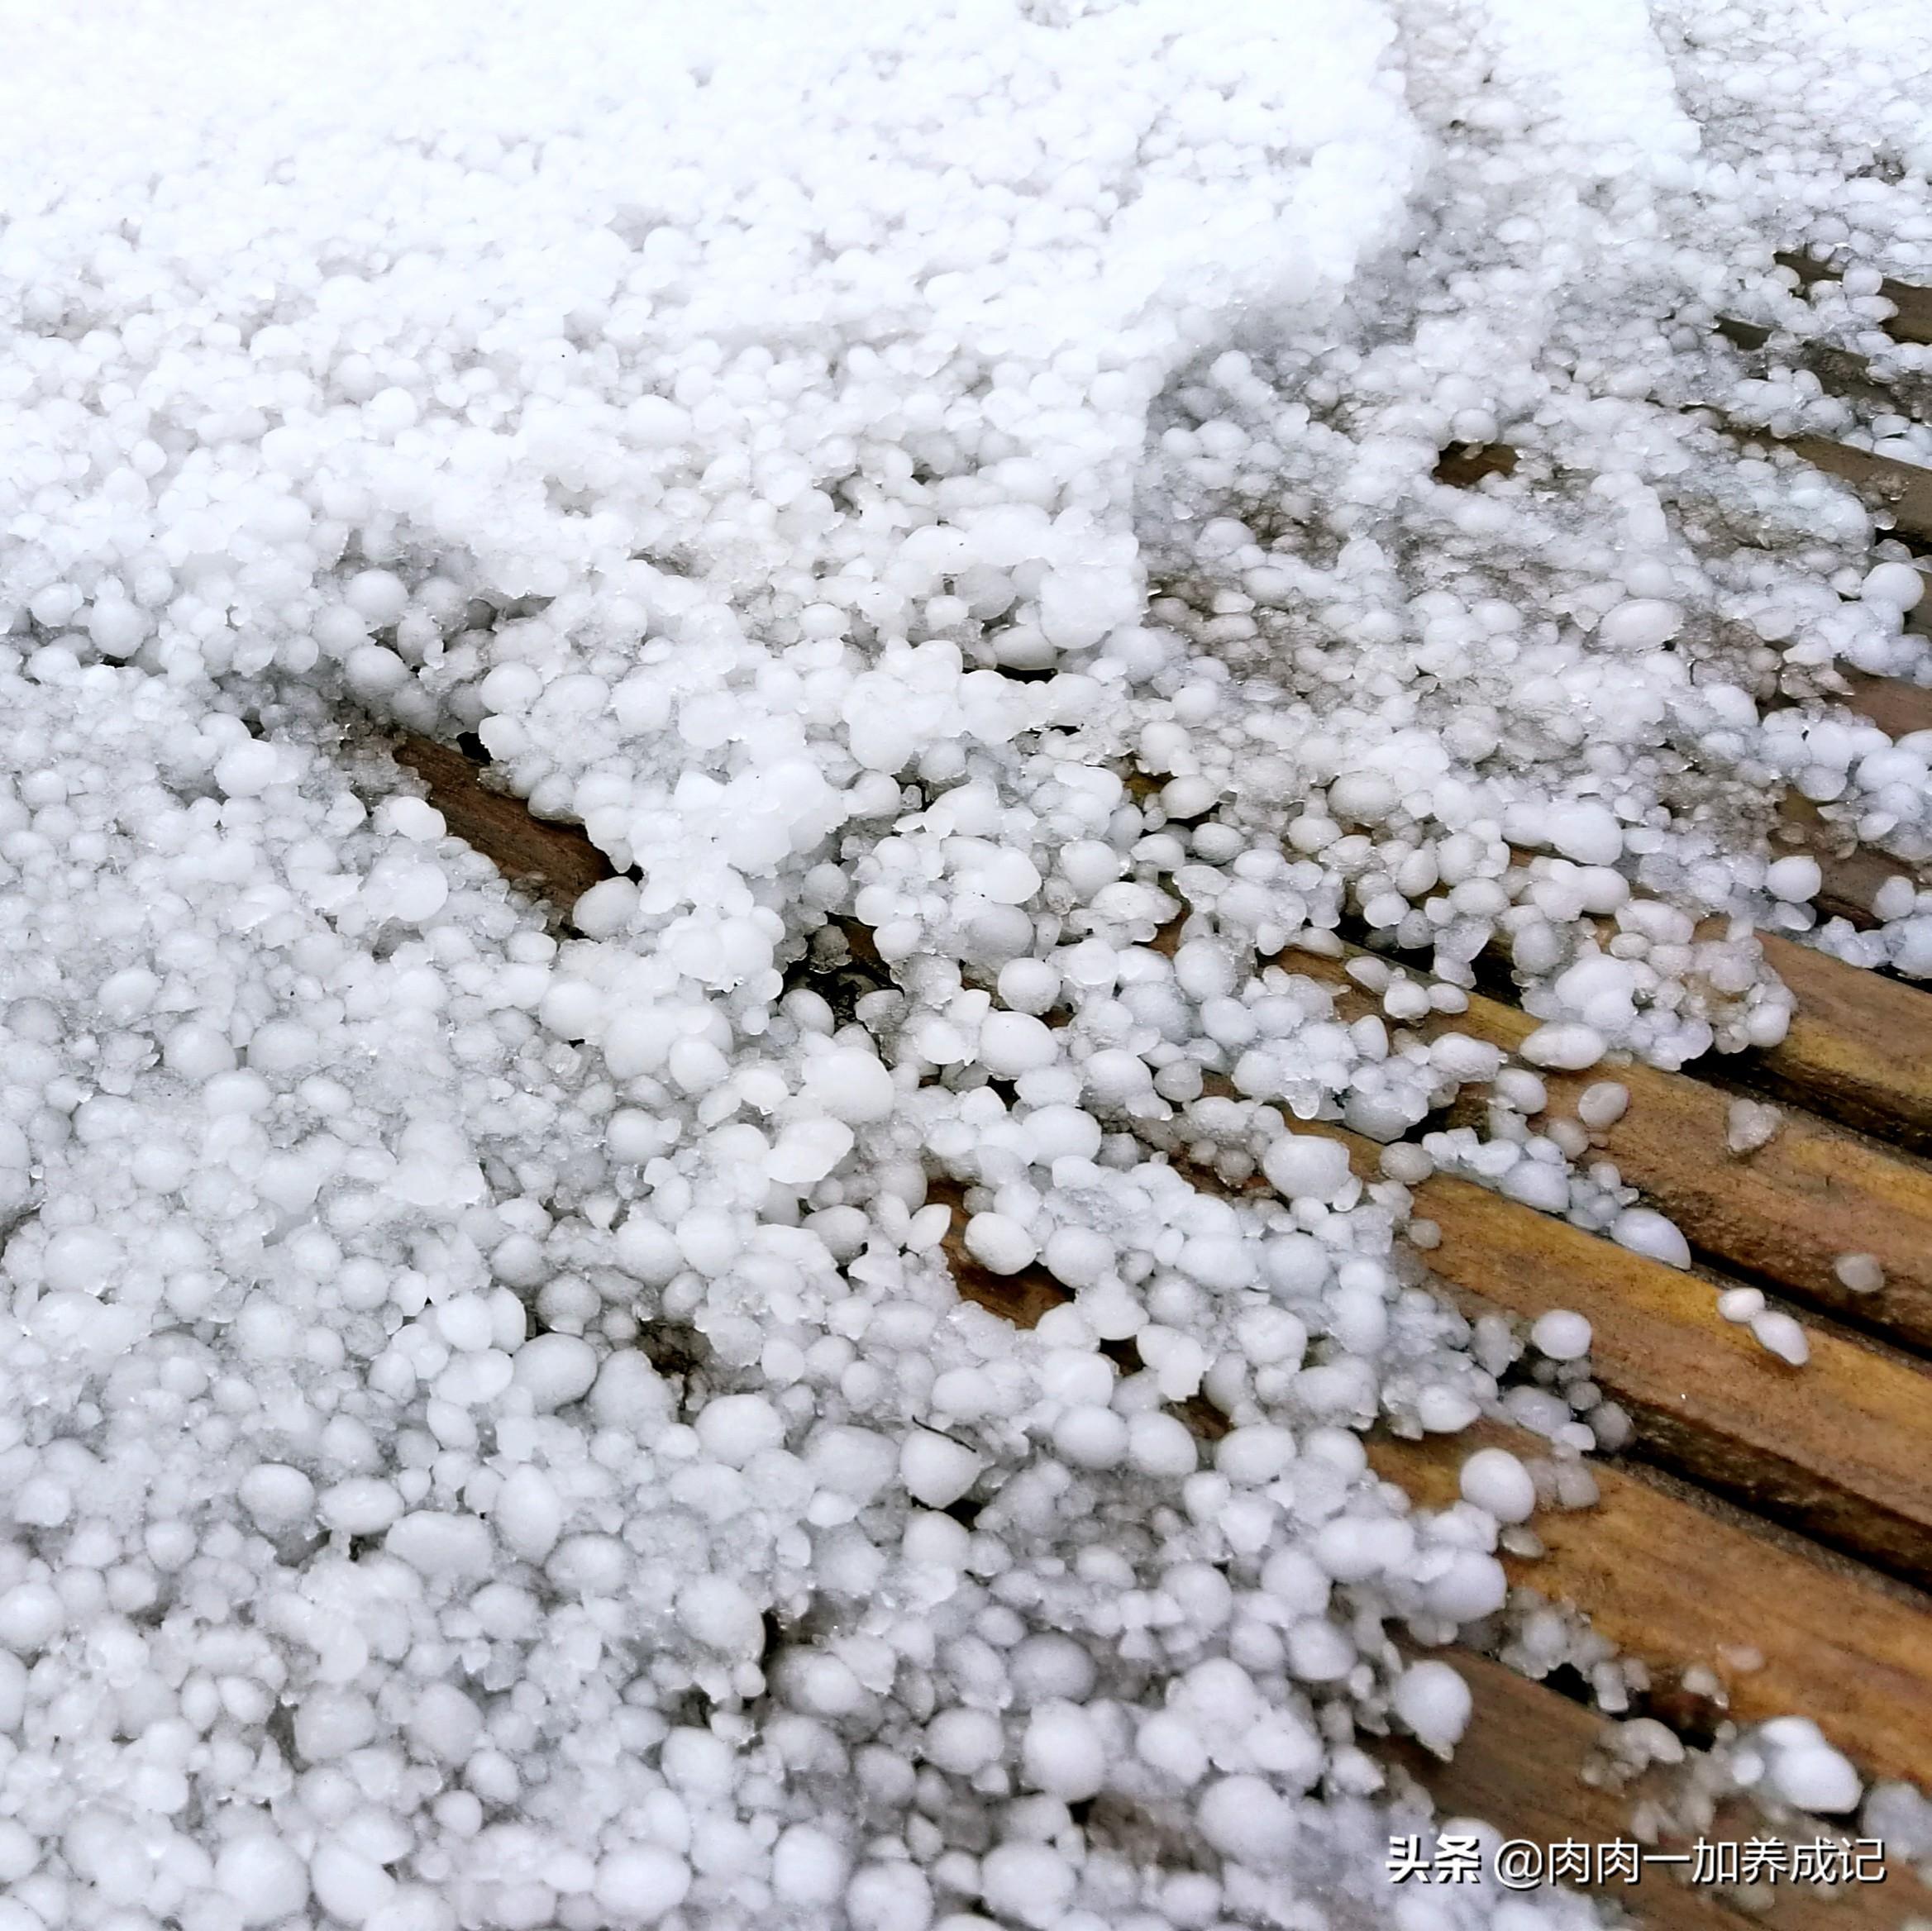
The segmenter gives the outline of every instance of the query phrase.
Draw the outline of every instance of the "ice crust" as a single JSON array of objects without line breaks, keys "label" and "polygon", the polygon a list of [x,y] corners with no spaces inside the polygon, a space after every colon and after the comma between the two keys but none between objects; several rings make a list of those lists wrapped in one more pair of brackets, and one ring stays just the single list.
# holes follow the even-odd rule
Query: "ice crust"
[{"label": "ice crust", "polygon": [[[1924,131],[1906,108],[1932,61],[1913,11],[1441,0],[715,7],[131,7],[7,10],[0,511],[0,1931],[855,1927],[855,1931],[1581,1925],[1578,1900],[1386,1884],[1386,1838],[1420,1816],[1364,1746],[1392,1728],[1447,1752],[1470,1716],[1454,1670],[1391,1641],[1517,1640],[1497,1538],[1625,1424],[1591,1380],[1581,1318],[1467,1324],[1427,1294],[1409,1189],[1442,1165],[1682,1266],[1683,1238],[1584,1150],[1623,1089],[1543,1132],[1540,1073],[1775,1042],[1789,1012],[1747,923],[1808,932],[1820,879],[1762,835],[1787,780],[1908,863],[1929,851],[1927,746],[1854,723],[1828,698],[1831,665],[1924,676],[1906,561],[1843,489],[1792,466],[1740,460],[1683,401],[1775,423],[1823,406],[1709,336],[1720,310],[1872,347],[1868,296],[1800,302],[1770,250],[1810,241],[1908,277],[1927,269]],[[379,747],[395,728],[476,738],[537,813],[580,821],[618,870],[556,931],[447,827]],[[1543,1438],[1548,1461],[1474,1456],[1453,1508],[1414,1512],[1367,1471],[1361,1430],[1453,1433],[1489,1410]],[[1456,1013],[1490,942],[1512,956],[1539,1027],[1521,1065],[1409,1023]],[[1431,961],[1380,980],[1382,1015],[1348,1024],[1293,963],[1348,923]],[[1812,1729],[1771,1736],[1767,1788],[1836,1815],[1858,1780]],[[1911,972],[1932,966],[1932,912],[1891,888],[1874,932],[1821,936]],[[1023,1332],[957,1297],[959,1258],[1071,1297]],[[1519,470],[1473,491],[1434,479],[1444,448],[1507,439]],[[1402,1142],[1457,1089],[1496,1083],[1492,1128]],[[1393,1145],[1371,1181],[1309,1125],[1336,1120]],[[1793,1360],[1803,1333],[1760,1301],[1737,1315]]]}]

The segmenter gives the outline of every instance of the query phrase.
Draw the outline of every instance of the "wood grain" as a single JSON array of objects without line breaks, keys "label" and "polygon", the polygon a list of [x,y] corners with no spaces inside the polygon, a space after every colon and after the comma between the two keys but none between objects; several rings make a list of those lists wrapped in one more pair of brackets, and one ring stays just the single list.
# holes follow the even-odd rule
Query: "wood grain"
[{"label": "wood grain", "polygon": [[[1734,1095],[1686,1075],[1666,1073],[1639,1064],[1576,1074],[1543,1072],[1552,1117],[1573,1117],[1581,1092],[1600,1079],[1615,1080],[1630,1096],[1624,1117],[1594,1137],[1624,1178],[1677,1223],[1698,1253],[1730,1271],[1763,1280],[1915,1347],[1932,1350],[1932,1167],[1792,1109],[1769,1143],[1739,1156],[1726,1147]],[[1463,1015],[1434,1018],[1410,1029],[1424,1039],[1456,1032],[1515,1052],[1538,1023],[1515,1008],[1474,993]],[[1288,969],[1329,986],[1349,1019],[1380,1008],[1347,975],[1346,961],[1290,954]],[[1849,1292],[1834,1272],[1839,1256],[1870,1252],[1885,1269],[1886,1286],[1875,1295]],[[1472,1094],[1451,1115],[1455,1123],[1481,1124],[1487,1106]]]},{"label": "wood grain", "polygon": [[[1414,1190],[1415,1209],[1441,1229],[1441,1245],[1428,1256],[1431,1272],[1459,1294],[1527,1319],[1555,1307],[1575,1309],[1592,1323],[1592,1368],[1598,1381],[1631,1412],[1644,1453],[1753,1507],[1918,1583],[1932,1580],[1932,1377],[1916,1364],[1824,1321],[1806,1323],[1811,1358],[1802,1369],[1787,1366],[1716,1312],[1711,1282],[1646,1258],[1462,1180],[1438,1175]],[[1370,1145],[1333,1131],[1351,1143],[1359,1171],[1371,1171]]]},{"label": "wood grain", "polygon": [[[1406,1744],[1391,1748],[1447,1816],[1508,1817],[1512,1834],[1544,1845],[1567,1840],[1605,1843],[1629,1837],[1633,1801],[1658,1791],[1663,1778],[1653,1771],[1627,1790],[1606,1787],[1596,1767],[1605,1728],[1602,1719],[1491,1660],[1457,1652],[1454,1662],[1472,1691],[1471,1728],[1451,1762],[1445,1764]],[[1908,1870],[1896,1871],[1882,1885],[1844,1885],[1828,1892],[1796,1886],[1770,1886],[1764,1909],[1745,1911],[1720,1890],[1690,1888],[1668,1871],[1651,1867],[1636,1886],[1612,1885],[1599,1894],[1631,1910],[1639,1923],[1664,1931],[1743,1931],[1752,1924],[1769,1931],[1886,1931],[1906,1924],[1932,1908],[1932,1896]],[[1722,1810],[1706,1833],[1712,1840],[1740,1841],[1758,1834],[1782,1838],[1758,1814],[1741,1803]],[[1665,1831],[1657,1842],[1666,1851],[1682,1850],[1690,1840],[1677,1831]]]},{"label": "wood grain", "polygon": [[[1798,1709],[1812,1714],[1839,1747],[1879,1776],[1920,1777],[1932,1762],[1932,1604],[1920,1594],[1767,1526],[1658,1471],[1627,1461],[1592,1457],[1586,1464],[1599,1494],[1589,1509],[1539,1509],[1531,1523],[1543,1547],[1540,1557],[1503,1556],[1512,1583],[1582,1609],[1601,1633],[1647,1665],[1667,1706],[1686,1696],[1680,1679],[1694,1665],[1723,1683],[1728,1714],[1753,1723]],[[1455,1503],[1462,1462],[1480,1447],[1505,1447],[1532,1467],[1551,1452],[1538,1438],[1497,1422],[1482,1422],[1461,1436],[1409,1441],[1378,1434],[1368,1442],[1371,1466],[1419,1506],[1438,1510]]]},{"label": "wood grain", "polygon": [[508,880],[551,900],[565,913],[590,887],[614,875],[610,861],[577,826],[537,820],[520,798],[489,788],[479,768],[460,751],[415,734],[406,734],[394,741],[394,756],[423,781],[434,807],[442,813],[450,832],[490,858]]},{"label": "wood grain", "polygon": [[1906,1148],[1932,1150],[1932,993],[1885,979],[1776,935],[1759,934],[1767,961],[1794,994],[1797,1008],[1786,1040],[1769,1051],[1739,1055],[1724,1062],[1726,1073]]}]

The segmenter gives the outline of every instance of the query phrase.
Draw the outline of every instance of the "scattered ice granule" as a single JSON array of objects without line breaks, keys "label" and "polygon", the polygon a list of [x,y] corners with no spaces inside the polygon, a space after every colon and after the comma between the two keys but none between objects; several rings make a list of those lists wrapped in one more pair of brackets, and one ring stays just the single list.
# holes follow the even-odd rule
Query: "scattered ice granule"
[{"label": "scattered ice granule", "polygon": [[1877,565],[1866,573],[1859,592],[1864,601],[1882,604],[1905,613],[1915,609],[1925,594],[1925,574],[1915,565],[1891,560]]},{"label": "scattered ice granule", "polygon": [[1397,1718],[1419,1741],[1436,1755],[1448,1757],[1467,1728],[1472,1709],[1472,1699],[1466,1681],[1449,1663],[1428,1658],[1409,1666],[1396,1679],[1391,1691],[1391,1706]]},{"label": "scattered ice granule", "polygon": [[1895,874],[1883,881],[1873,893],[1871,908],[1876,918],[1884,923],[1909,918],[1918,902],[1918,889],[1915,881],[1908,875]]},{"label": "scattered ice granule", "polygon": [[1739,1287],[1723,1290],[1717,1297],[1716,1307],[1720,1316],[1728,1322],[1740,1324],[1752,1323],[1765,1311],[1766,1301],[1763,1291],[1753,1287]]},{"label": "scattered ice granule", "polygon": [[1691,1262],[1691,1249],[1682,1233],[1665,1216],[1652,1209],[1630,1206],[1618,1212],[1608,1228],[1612,1238],[1619,1244],[1632,1251],[1675,1267],[1688,1268]]},{"label": "scattered ice granule", "polygon": [[1815,899],[1822,886],[1822,873],[1817,860],[1804,854],[1777,859],[1766,869],[1765,888],[1776,899],[1787,903],[1803,904]]},{"label": "scattered ice granule", "polygon": [[1767,1309],[1751,1316],[1748,1323],[1753,1334],[1763,1347],[1793,1366],[1803,1366],[1809,1357],[1809,1343],[1803,1328],[1793,1317],[1780,1309]]},{"label": "scattered ice granule", "polygon": [[1839,1256],[1834,1261],[1834,1274],[1841,1286],[1853,1294],[1868,1294],[1881,1292],[1886,1284],[1883,1269],[1877,1257],[1871,1254],[1860,1252]]},{"label": "scattered ice granule", "polygon": [[1801,1809],[1826,1815],[1845,1814],[1857,1809],[1864,1793],[1861,1780],[1851,1764],[1828,1743],[1815,1722],[1802,1716],[1778,1717],[1759,1726],[1751,1738],[1765,1756],[1769,1782],[1777,1795]]},{"label": "scattered ice granule", "polygon": [[1565,1361],[1580,1359],[1588,1352],[1592,1339],[1591,1324],[1585,1317],[1569,1310],[1551,1310],[1536,1318],[1530,1327],[1530,1339],[1534,1346],[1548,1358]]},{"label": "scattered ice granule", "polygon": [[1585,1088],[1577,1100],[1577,1118],[1586,1128],[1599,1132],[1605,1130],[1624,1118],[1630,1104],[1628,1089],[1618,1081],[1597,1081]]},{"label": "scattered ice granule", "polygon": [[1727,1113],[1726,1144],[1732,1154],[1742,1156],[1760,1149],[1775,1137],[1782,1123],[1782,1113],[1774,1106],[1742,1097],[1731,1100]]},{"label": "scattered ice granule", "polygon": [[969,1254],[995,1273],[1011,1275],[1031,1265],[1038,1254],[1038,1242],[1023,1223],[999,1212],[975,1214],[966,1222],[963,1238]]},{"label": "scattered ice granule", "polygon": [[1600,1061],[1608,1047],[1601,1033],[1586,1025],[1572,1023],[1551,1023],[1538,1027],[1526,1037],[1517,1050],[1532,1066],[1560,1070],[1581,1070]]},{"label": "scattered ice granule", "polygon": [[1502,1523],[1526,1522],[1535,1510],[1536,1489],[1529,1471],[1518,1457],[1505,1449],[1487,1447],[1477,1450],[1463,1461],[1457,1482],[1463,1499],[1491,1514]]},{"label": "scattered ice granule", "polygon": [[1549,842],[1562,856],[1582,864],[1599,865],[1613,865],[1623,853],[1623,831],[1609,808],[1593,800],[1579,800],[1555,805],[1545,814],[1545,831]]},{"label": "scattered ice granule", "polygon": [[1348,1148],[1337,1142],[1287,1131],[1271,1141],[1262,1155],[1262,1169],[1271,1185],[1286,1199],[1333,1200],[1352,1181]]}]

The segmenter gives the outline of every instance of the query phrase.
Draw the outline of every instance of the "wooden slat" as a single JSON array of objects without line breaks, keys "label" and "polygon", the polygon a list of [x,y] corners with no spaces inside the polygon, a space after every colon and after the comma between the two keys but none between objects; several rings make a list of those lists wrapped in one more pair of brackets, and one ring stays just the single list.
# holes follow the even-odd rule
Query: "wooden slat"
[{"label": "wooden slat", "polygon": [[[1394,1746],[1395,1752],[1445,1814],[1507,1819],[1510,1833],[1542,1845],[1567,1840],[1601,1843],[1629,1837],[1633,1800],[1659,1791],[1665,1779],[1653,1771],[1623,1792],[1585,1781],[1605,1727],[1592,1713],[1488,1659],[1458,1652],[1453,1660],[1472,1691],[1472,1725],[1451,1762],[1443,1763],[1411,1747]],[[1772,1887],[1766,1911],[1744,1913],[1722,1892],[1682,1885],[1669,1871],[1652,1867],[1635,1887],[1612,1884],[1600,1894],[1631,1910],[1638,1923],[1663,1931],[1744,1931],[1751,1924],[1772,1931],[1894,1931],[1932,1909],[1932,1897],[1908,1868],[1896,1869],[1880,1885],[1843,1885],[1829,1892],[1789,1886]],[[1755,1836],[1780,1837],[1752,1808],[1736,1803],[1724,1809],[1706,1836],[1738,1843]],[[1658,1848],[1682,1851],[1688,1840],[1667,1832]]]},{"label": "wooden slat", "polygon": [[[1932,290],[1887,278],[1881,282],[1879,295],[1894,305],[1898,313],[1881,326],[1898,342],[1932,343]],[[1838,279],[1839,271],[1806,255],[1787,251],[1775,255],[1777,265],[1793,272],[1803,285]]]},{"label": "wooden slat", "polygon": [[[1577,1073],[1542,1072],[1553,1115],[1573,1117],[1580,1093],[1602,1078],[1623,1085],[1631,1101],[1624,1117],[1597,1137],[1620,1173],[1677,1223],[1698,1252],[1733,1271],[1742,1271],[1920,1348],[1932,1349],[1932,1167],[1877,1146],[1801,1110],[1790,1110],[1770,1142],[1741,1156],[1728,1152],[1726,1140],[1734,1095],[1689,1076],[1635,1065]],[[1538,1023],[1512,1006],[1472,993],[1466,1013],[1436,1018],[1412,1028],[1425,1038],[1457,1031],[1515,1053]],[[1290,954],[1289,969],[1325,984],[1339,996],[1346,1018],[1378,1008],[1346,975],[1345,963]],[[1853,1294],[1835,1276],[1834,1261],[1852,1253],[1872,1253],[1886,1271],[1886,1286],[1877,1294]],[[1472,1096],[1457,1114],[1459,1123],[1480,1123],[1486,1108]]]},{"label": "wooden slat", "polygon": [[1932,1149],[1932,992],[1896,983],[1776,935],[1759,934],[1767,961],[1793,993],[1797,1008],[1785,1042],[1768,1051],[1740,1055],[1724,1062],[1725,1071],[1831,1118],[1916,1151]]},{"label": "wooden slat", "polygon": [[[1662,1688],[1694,1663],[1710,1670],[1726,1687],[1728,1715],[1749,1722],[1800,1710],[1817,1713],[1826,1733],[1871,1775],[1915,1777],[1932,1759],[1932,1624],[1917,1594],[1769,1529],[1651,1469],[1592,1459],[1599,1500],[1587,1510],[1540,1509],[1532,1523],[1545,1549],[1539,1557],[1504,1557],[1512,1581],[1583,1609],[1606,1638],[1650,1666]],[[1472,1726],[1449,1765],[1397,1746],[1405,1762],[1448,1812],[1482,1816],[1535,1842],[1605,1841],[1629,1833],[1629,1800],[1582,1780],[1605,1724],[1577,1705],[1461,1648],[1453,1657],[1475,1697]],[[1462,1461],[1478,1446],[1504,1446],[1533,1462],[1544,1445],[1520,1430],[1487,1421],[1460,1436],[1410,1442],[1378,1434],[1368,1441],[1371,1468],[1424,1509],[1453,1504]],[[966,1253],[958,1216],[943,1245],[962,1297],[1023,1327],[1072,1297],[1041,1269],[995,1276]],[[1864,1896],[1781,1895],[1769,1924],[1895,1926],[1922,1900],[1908,1874]],[[1744,1922],[1713,1895],[1654,1882],[1634,1903],[1643,1922],[1691,1931],[1740,1931]],[[1761,1819],[1731,1817],[1710,1835],[1768,1835]],[[1190,1404],[1190,1418],[1212,1434],[1216,1422]]]},{"label": "wooden slat", "polygon": [[459,751],[418,735],[408,734],[395,740],[395,756],[421,779],[451,833],[489,856],[506,876],[551,898],[566,915],[578,896],[614,873],[608,856],[593,845],[580,827],[536,819],[522,799],[485,787],[479,767]]},{"label": "wooden slat", "polygon": [[[1819,436],[1801,436],[1787,439],[1782,445],[1815,466],[1850,484],[1871,501],[1889,512],[1897,530],[1920,539],[1932,539],[1932,471]],[[1753,440],[1765,440],[1747,428],[1739,432]]]},{"label": "wooden slat", "polygon": [[[1438,1175],[1414,1190],[1415,1210],[1441,1228],[1441,1245],[1428,1255],[1431,1271],[1453,1290],[1526,1319],[1557,1307],[1574,1309],[1591,1322],[1595,1377],[1633,1415],[1645,1454],[1893,1572],[1923,1584],[1932,1577],[1932,1377],[1914,1363],[1825,1322],[1806,1323],[1811,1357],[1804,1368],[1791,1368],[1717,1314],[1710,1282],[1635,1254],[1466,1181]],[[1337,1129],[1324,1129],[1349,1143],[1359,1171],[1373,1172],[1378,1150]]]},{"label": "wooden slat", "polygon": [[[1584,1610],[1598,1632],[1647,1665],[1661,1686],[1694,1665],[1710,1671],[1725,1686],[1728,1714],[1750,1723],[1799,1710],[1814,1714],[1833,1742],[1872,1773],[1907,1779],[1923,1776],[1932,1762],[1932,1607],[1919,1593],[1791,1538],[1781,1538],[1750,1517],[1643,1465],[1594,1457],[1586,1465],[1598,1489],[1598,1503],[1586,1510],[1538,1509],[1531,1524],[1544,1547],[1539,1557],[1502,1556],[1512,1582]],[[1529,1464],[1549,1454],[1548,1445],[1522,1430],[1486,1421],[1459,1436],[1409,1442],[1380,1434],[1368,1442],[1371,1466],[1421,1507],[1438,1510],[1456,1502],[1462,1462],[1481,1446],[1505,1447]]]}]

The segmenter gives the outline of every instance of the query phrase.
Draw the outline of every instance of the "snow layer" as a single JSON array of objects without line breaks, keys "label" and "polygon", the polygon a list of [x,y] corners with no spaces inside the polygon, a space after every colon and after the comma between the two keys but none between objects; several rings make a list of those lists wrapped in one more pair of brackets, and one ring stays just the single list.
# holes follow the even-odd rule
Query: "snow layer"
[{"label": "snow layer", "polygon": [[[1924,761],[1807,705],[1763,712],[1776,664],[1912,670],[1899,559],[1831,485],[1724,456],[1672,385],[1740,381],[1703,326],[1734,293],[1791,318],[1733,154],[1763,143],[1771,93],[1795,207],[1843,207],[1844,156],[1891,117],[1877,79],[1806,120],[1800,78],[1884,34],[1901,91],[1925,50],[1892,8],[1852,9],[1730,69],[1668,11],[1433,0],[804,8],[737,3],[632,17],[584,2],[530,8],[9,9],[3,131],[0,891],[0,1830],[4,1931],[343,1924],[382,1931],[720,1925],[1315,1926],[1332,1903],[1420,1923],[1373,1875],[1408,1803],[1362,1745],[1392,1725],[1448,1750],[1469,1714],[1453,1671],[1393,1645],[1498,1632],[1498,1533],[1527,1509],[1524,1465],[1472,1459],[1455,1508],[1414,1515],[1367,1473],[1360,1429],[1451,1432],[1495,1409],[1550,1442],[1557,1492],[1620,1418],[1599,1402],[1577,1317],[1471,1328],[1425,1293],[1407,1187],[1448,1163],[1670,1259],[1675,1231],[1524,1123],[1544,1084],[1470,1038],[1417,1042],[1407,1022],[1457,1012],[1485,945],[1510,949],[1552,1068],[1774,1041],[1787,1010],[1745,928],[1700,937],[1700,910],[1806,928],[1816,882],[1754,839],[1774,780],[1918,825]],[[536,811],[580,820],[623,875],[586,894],[562,943],[370,746],[391,724],[478,738]],[[1330,948],[1344,919],[1434,961],[1351,1026],[1283,948]],[[1443,1099],[1494,1078],[1510,1129],[1403,1147],[1366,1184],[1312,1122],[1398,1142]],[[965,1254],[995,1275],[1044,1271],[1070,1298],[1026,1333],[959,1301],[941,1247],[956,1218]],[[1581,1920],[1580,1905],[1432,1892],[1429,1927]],[[1443,446],[1509,436],[1519,475],[1472,493],[1433,479]],[[1873,194],[1857,245],[1906,269],[1925,255],[1906,193]],[[1776,1770],[1792,1800],[1837,1805],[1843,1777],[1801,1738]],[[1229,1424],[1210,1444],[1176,1409],[1202,1398]]]}]

